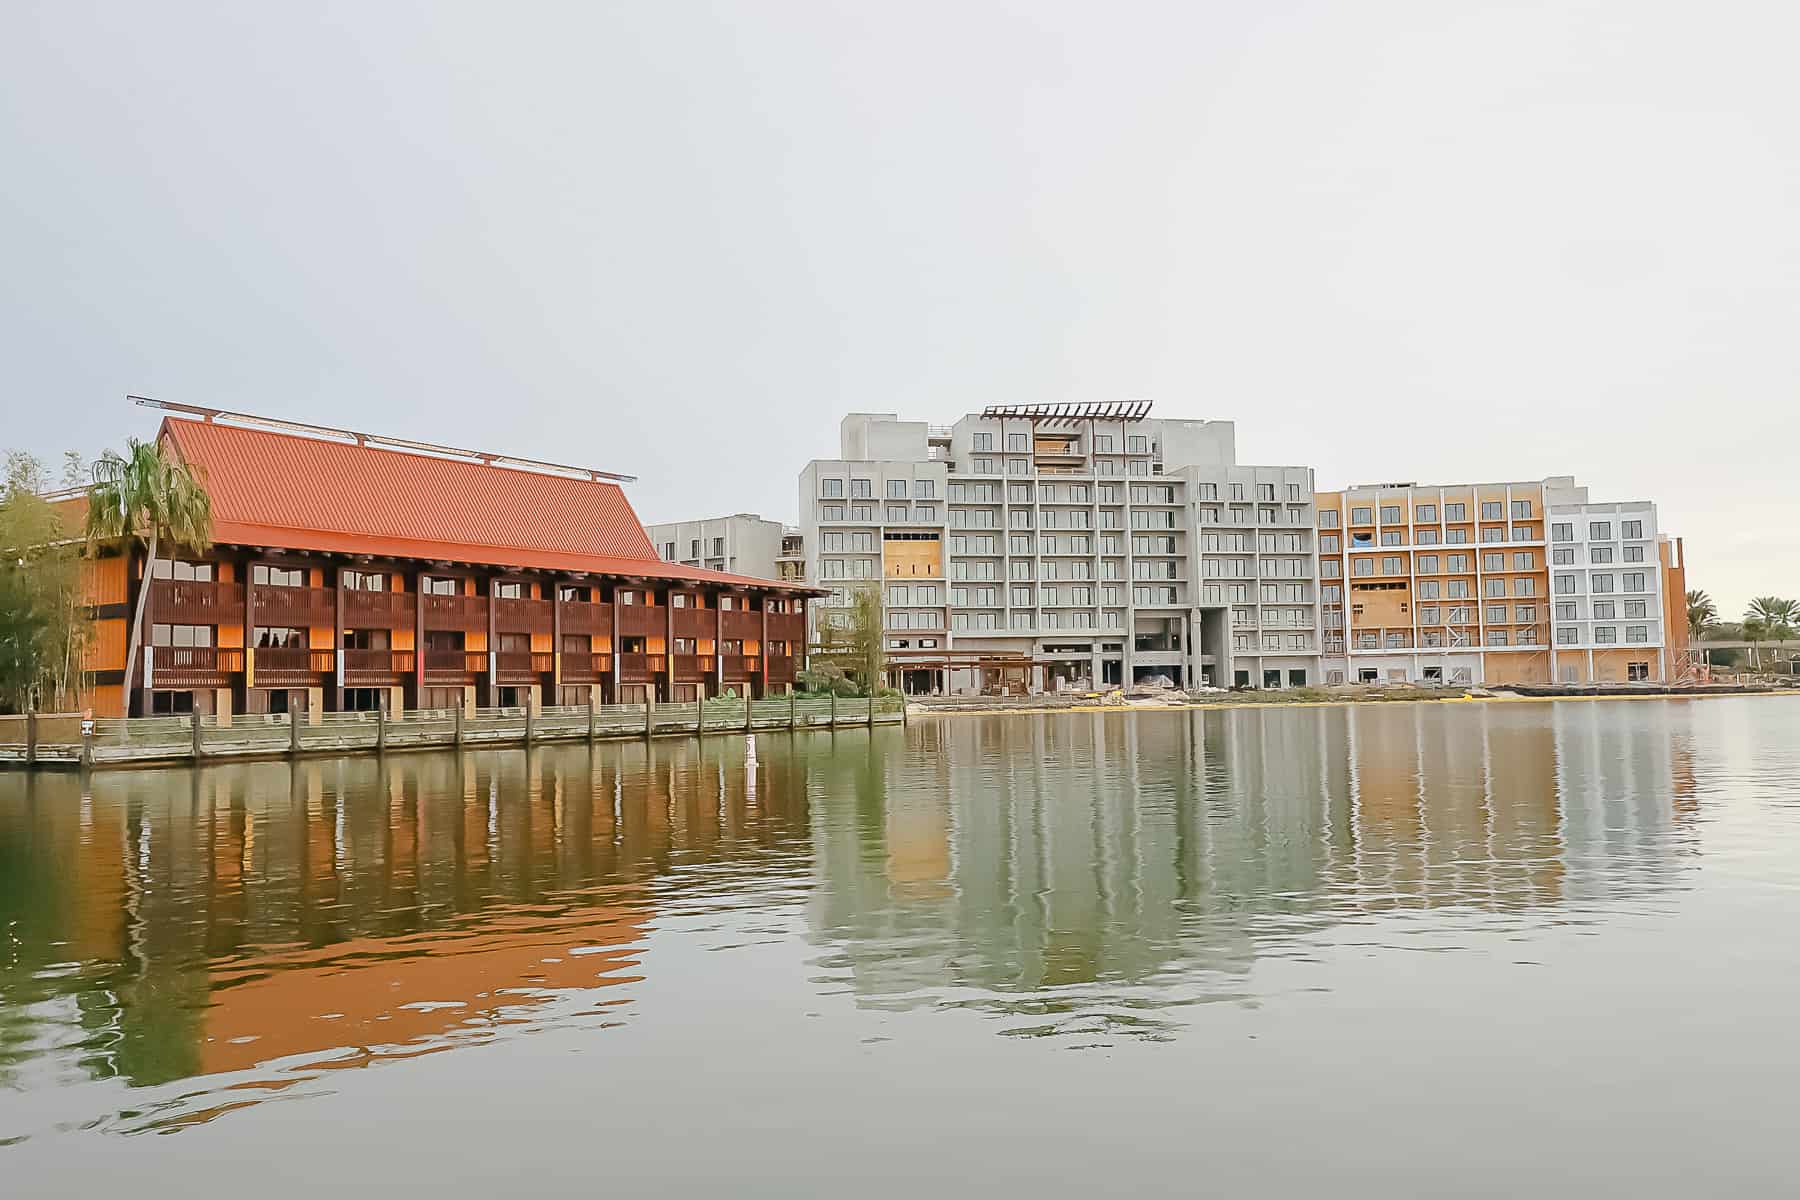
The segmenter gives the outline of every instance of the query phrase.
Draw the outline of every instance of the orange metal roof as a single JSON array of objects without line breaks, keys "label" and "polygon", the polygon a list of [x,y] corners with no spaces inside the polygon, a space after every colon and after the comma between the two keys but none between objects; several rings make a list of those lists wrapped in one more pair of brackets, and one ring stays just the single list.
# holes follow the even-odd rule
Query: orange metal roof
[{"label": "orange metal roof", "polygon": [[660,561],[620,485],[258,429],[170,417],[160,431],[186,464],[199,468],[214,508],[214,541],[222,543],[499,566],[613,574],[814,592],[813,588]]}]

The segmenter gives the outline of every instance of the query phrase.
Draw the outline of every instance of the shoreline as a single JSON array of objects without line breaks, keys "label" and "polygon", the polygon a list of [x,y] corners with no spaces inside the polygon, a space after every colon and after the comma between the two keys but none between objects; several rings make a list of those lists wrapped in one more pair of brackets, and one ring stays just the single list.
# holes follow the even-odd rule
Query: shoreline
[{"label": "shoreline", "polygon": [[1800,696],[1800,688],[1786,689],[1677,692],[1613,692],[1534,695],[1511,693],[1374,697],[1349,696],[1323,699],[1285,700],[1230,699],[1175,702],[1142,701],[1113,704],[1094,702],[1075,704],[1017,704],[978,706],[908,704],[909,716],[948,717],[1074,713],[1125,714],[1143,712],[1180,712],[1259,708],[1266,709],[1480,703],[1541,703],[1611,701],[1680,701],[1725,698]]}]

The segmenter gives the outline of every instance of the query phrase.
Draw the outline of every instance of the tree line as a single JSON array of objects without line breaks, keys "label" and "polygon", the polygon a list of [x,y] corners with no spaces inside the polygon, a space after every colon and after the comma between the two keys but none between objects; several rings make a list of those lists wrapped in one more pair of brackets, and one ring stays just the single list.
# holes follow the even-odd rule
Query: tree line
[{"label": "tree line", "polygon": [[[1800,601],[1770,595],[1752,598],[1740,622],[1720,621],[1716,602],[1704,590],[1689,590],[1686,595],[1688,628],[1692,641],[1743,641],[1751,643],[1749,657],[1753,666],[1761,667],[1760,644],[1777,643],[1800,640]],[[1736,662],[1736,652],[1729,650],[1712,651],[1716,661]]]},{"label": "tree line", "polygon": [[[119,545],[136,536],[146,539],[149,554],[146,577],[154,575],[160,552],[178,545],[199,553],[211,545],[211,502],[198,475],[154,443],[129,439],[124,454],[108,450],[90,465],[76,452],[64,453],[58,480],[41,460],[23,450],[6,453],[0,491],[0,711],[73,711],[87,690],[83,662],[93,632],[92,612],[82,570],[82,558],[103,545]],[[129,695],[142,644],[148,587],[139,588],[130,623],[121,695]],[[47,494],[57,487],[85,493],[86,507],[78,528],[72,528]]]}]

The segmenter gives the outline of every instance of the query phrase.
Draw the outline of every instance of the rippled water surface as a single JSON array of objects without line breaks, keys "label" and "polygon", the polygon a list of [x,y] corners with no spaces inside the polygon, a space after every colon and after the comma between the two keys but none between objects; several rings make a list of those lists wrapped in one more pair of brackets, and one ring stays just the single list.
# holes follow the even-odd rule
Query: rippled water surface
[{"label": "rippled water surface", "polygon": [[866,731],[220,766],[201,770],[0,778],[0,1194],[262,1196],[400,1190],[467,1196],[527,1187],[634,1195],[1154,1194],[1513,1195],[1792,1194],[1791,1136],[1800,1109],[1800,699],[1454,704],[950,718]]}]

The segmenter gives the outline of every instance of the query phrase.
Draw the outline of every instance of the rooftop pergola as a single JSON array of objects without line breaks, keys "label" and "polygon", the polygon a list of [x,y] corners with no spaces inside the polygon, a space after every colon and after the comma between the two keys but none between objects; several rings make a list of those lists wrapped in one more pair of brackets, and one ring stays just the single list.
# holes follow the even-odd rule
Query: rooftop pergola
[{"label": "rooftop pergola", "polygon": [[1117,401],[1026,405],[995,405],[986,407],[981,415],[985,418],[1000,419],[1028,419],[1037,424],[1052,426],[1074,425],[1085,421],[1109,421],[1136,422],[1148,418],[1152,405],[1152,401]]}]

